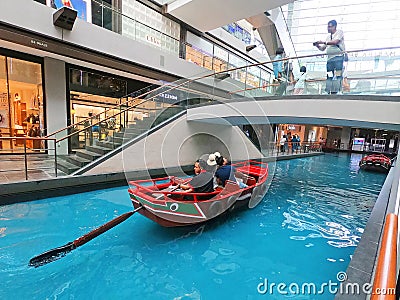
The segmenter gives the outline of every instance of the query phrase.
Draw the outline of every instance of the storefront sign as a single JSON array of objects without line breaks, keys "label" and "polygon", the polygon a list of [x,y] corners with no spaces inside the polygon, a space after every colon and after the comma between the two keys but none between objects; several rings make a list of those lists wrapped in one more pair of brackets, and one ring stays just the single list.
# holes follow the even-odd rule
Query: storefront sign
[{"label": "storefront sign", "polygon": [[294,125],[288,125],[288,130],[296,130],[296,126]]},{"label": "storefront sign", "polygon": [[146,35],[146,41],[156,46],[161,47],[161,41],[153,36],[150,35]]},{"label": "storefront sign", "polygon": [[167,99],[178,100],[178,97],[175,95],[174,95],[167,93],[163,93],[159,95],[161,98]]},{"label": "storefront sign", "polygon": [[38,48],[48,48],[48,44],[46,42],[39,40],[35,39],[31,39],[30,41],[31,45],[32,45]]}]

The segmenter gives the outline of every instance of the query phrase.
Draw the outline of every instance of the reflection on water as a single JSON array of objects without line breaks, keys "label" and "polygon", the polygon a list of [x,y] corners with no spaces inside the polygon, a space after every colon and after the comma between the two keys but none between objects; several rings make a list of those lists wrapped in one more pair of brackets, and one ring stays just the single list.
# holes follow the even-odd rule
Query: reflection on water
[{"label": "reflection on water", "polygon": [[359,163],[363,156],[363,154],[353,153],[351,153],[350,156],[350,170],[356,172],[360,171],[359,170]]}]

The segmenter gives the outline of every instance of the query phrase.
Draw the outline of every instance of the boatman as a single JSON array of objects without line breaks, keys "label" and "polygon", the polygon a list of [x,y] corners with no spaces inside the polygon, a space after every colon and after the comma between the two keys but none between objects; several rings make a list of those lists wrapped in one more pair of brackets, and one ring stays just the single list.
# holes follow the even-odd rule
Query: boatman
[{"label": "boatman", "polygon": [[206,171],[206,162],[200,159],[195,162],[194,167],[195,176],[193,178],[188,184],[179,184],[178,187],[188,193],[192,192],[199,193],[208,193],[214,191],[213,184],[213,174]]}]

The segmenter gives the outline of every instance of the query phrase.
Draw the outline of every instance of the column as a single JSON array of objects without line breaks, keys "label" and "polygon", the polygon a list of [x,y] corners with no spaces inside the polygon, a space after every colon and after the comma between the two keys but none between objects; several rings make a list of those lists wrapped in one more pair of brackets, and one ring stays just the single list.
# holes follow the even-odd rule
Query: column
[{"label": "column", "polygon": [[342,143],[344,146],[343,150],[347,150],[349,147],[351,131],[351,127],[343,127],[341,133],[341,138],[340,136],[341,141],[341,145]]},{"label": "column", "polygon": [[[67,127],[67,110],[66,87],[66,81],[65,62],[63,61],[47,57],[44,57],[44,81],[46,105],[46,112],[47,134],[52,133],[60,129]],[[57,155],[64,155],[68,154],[68,139],[56,144],[57,150]],[[63,131],[51,137],[59,139],[66,135],[66,131]],[[49,149],[54,149],[54,144],[49,142]],[[53,155],[54,151],[50,150],[48,154]]]}]

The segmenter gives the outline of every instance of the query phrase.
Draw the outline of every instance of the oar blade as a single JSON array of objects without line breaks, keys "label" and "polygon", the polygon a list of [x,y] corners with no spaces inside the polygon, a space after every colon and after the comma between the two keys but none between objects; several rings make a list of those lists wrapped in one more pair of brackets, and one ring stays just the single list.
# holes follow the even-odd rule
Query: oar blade
[{"label": "oar blade", "polygon": [[29,266],[32,266],[36,268],[59,259],[76,248],[76,247],[73,242],[71,242],[63,246],[49,250],[43,253],[32,258],[29,262]]}]

